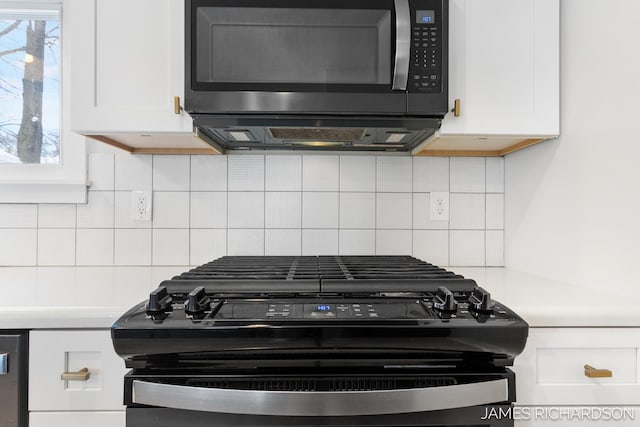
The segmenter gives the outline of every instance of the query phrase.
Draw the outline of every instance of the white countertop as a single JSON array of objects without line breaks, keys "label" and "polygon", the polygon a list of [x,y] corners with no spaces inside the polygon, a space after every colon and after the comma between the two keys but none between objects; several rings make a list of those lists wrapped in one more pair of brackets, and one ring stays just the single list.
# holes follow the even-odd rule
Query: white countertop
[{"label": "white countertop", "polygon": [[[189,269],[188,265],[168,267],[0,267],[0,288],[2,292],[0,303],[0,329],[108,328],[122,314],[134,305],[146,299],[148,293],[162,281]],[[503,268],[466,268],[456,267],[449,269],[475,280],[498,300],[512,309],[522,317],[533,327],[640,327],[640,295],[618,295],[605,289],[598,292]]]}]

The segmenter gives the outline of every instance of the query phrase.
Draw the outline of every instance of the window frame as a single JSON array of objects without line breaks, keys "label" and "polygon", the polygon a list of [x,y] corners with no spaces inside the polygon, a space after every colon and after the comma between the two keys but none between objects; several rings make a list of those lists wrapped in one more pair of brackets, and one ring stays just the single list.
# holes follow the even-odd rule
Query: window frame
[{"label": "window frame", "polygon": [[87,177],[87,151],[85,137],[71,131],[70,117],[71,105],[70,76],[70,40],[72,33],[70,26],[65,23],[65,10],[69,0],[33,0],[7,1],[0,0],[0,7],[22,9],[48,9],[57,8],[60,13],[59,17],[61,30],[60,49],[61,54],[60,73],[60,163],[56,165],[48,164],[0,164],[0,203],[86,203],[88,182]]}]

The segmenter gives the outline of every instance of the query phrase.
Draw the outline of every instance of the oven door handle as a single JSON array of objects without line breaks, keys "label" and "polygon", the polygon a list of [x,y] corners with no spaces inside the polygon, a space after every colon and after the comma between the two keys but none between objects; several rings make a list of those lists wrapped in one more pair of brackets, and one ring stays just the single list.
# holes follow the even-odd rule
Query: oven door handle
[{"label": "oven door handle", "polygon": [[406,389],[366,391],[324,391],[320,392],[268,391],[210,388],[185,386],[157,383],[137,380],[133,381],[133,403],[167,408],[211,412],[252,415],[295,416],[347,416],[393,414],[442,410],[497,403],[508,400],[508,379],[500,379],[483,382],[437,387]]},{"label": "oven door handle", "polygon": [[409,0],[394,0],[395,13],[396,17],[396,40],[395,59],[393,83],[392,90],[406,90],[408,78],[410,58],[411,36],[411,17],[409,4]]}]

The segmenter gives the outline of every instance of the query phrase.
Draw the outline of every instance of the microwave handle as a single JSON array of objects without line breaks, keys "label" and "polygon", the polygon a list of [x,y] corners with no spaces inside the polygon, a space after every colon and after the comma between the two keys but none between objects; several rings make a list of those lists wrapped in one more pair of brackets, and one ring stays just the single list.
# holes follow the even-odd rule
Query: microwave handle
[{"label": "microwave handle", "polygon": [[394,0],[394,4],[396,17],[396,50],[393,83],[392,90],[406,90],[409,70],[411,38],[411,18],[410,13],[409,0]]}]

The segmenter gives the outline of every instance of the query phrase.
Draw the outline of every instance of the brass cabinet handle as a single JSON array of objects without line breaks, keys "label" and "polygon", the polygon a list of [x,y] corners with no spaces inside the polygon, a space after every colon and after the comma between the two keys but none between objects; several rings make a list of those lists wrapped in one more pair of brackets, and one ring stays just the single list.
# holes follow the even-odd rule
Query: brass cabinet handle
[{"label": "brass cabinet handle", "polygon": [[76,372],[65,372],[61,374],[61,380],[68,381],[87,381],[90,377],[90,373],[88,368],[83,368]]},{"label": "brass cabinet handle", "polygon": [[450,111],[454,113],[454,117],[459,117],[461,114],[461,100],[459,99],[455,99],[454,104],[454,108]]},{"label": "brass cabinet handle", "polygon": [[584,365],[584,374],[589,378],[607,378],[612,377],[612,371],[607,369],[597,369],[589,365]]},{"label": "brass cabinet handle", "polygon": [[182,108],[180,104],[180,97],[178,96],[174,96],[174,113],[178,115],[181,114]]}]

